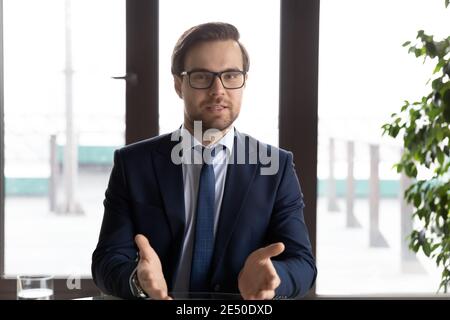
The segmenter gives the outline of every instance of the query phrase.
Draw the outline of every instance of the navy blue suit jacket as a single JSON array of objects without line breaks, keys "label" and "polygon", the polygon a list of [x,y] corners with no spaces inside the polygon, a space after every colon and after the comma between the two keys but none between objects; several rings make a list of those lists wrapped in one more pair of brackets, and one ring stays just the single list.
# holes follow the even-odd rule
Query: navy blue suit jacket
[{"label": "navy blue suit jacket", "polygon": [[[303,197],[293,164],[292,153],[276,148],[279,156],[279,171],[272,175],[261,175],[262,162],[249,163],[248,159],[256,152],[256,140],[236,131],[232,158],[236,159],[236,150],[244,147],[247,158],[246,164],[228,164],[224,192],[215,241],[210,287],[211,291],[238,293],[238,276],[248,256],[255,250],[275,242],[283,242],[286,250],[272,260],[282,283],[276,290],[276,296],[297,297],[304,295],[313,285],[317,273],[303,214]],[[171,151],[178,141],[172,141],[170,133],[127,146],[115,152],[114,163],[104,201],[104,215],[98,244],[92,258],[92,273],[95,283],[103,292],[124,298],[132,298],[129,282],[129,277],[136,266],[137,248],[134,242],[134,236],[139,233],[145,235],[161,260],[164,275],[170,292],[173,287],[181,255],[185,225],[184,190],[181,164],[171,162]]]}]

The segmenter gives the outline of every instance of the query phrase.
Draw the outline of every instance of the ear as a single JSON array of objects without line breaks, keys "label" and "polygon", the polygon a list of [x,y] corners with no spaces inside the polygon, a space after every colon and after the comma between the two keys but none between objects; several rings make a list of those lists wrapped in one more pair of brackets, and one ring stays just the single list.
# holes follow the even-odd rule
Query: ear
[{"label": "ear", "polygon": [[176,92],[181,99],[183,99],[182,90],[182,84],[183,78],[178,76],[174,75],[174,87]]}]

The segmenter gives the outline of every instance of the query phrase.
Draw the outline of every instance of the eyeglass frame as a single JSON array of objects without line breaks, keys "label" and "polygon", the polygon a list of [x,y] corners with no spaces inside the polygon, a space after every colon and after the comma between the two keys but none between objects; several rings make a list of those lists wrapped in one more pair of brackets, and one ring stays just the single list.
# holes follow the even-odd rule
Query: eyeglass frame
[{"label": "eyeglass frame", "polygon": [[[240,70],[236,69],[230,69],[219,72],[214,72],[209,70],[203,69],[194,69],[190,71],[184,71],[180,73],[180,76],[184,76],[187,75],[188,77],[188,82],[190,87],[194,89],[201,90],[203,90],[210,89],[212,86],[216,77],[218,77],[223,87],[228,90],[233,90],[242,88],[245,84],[246,80],[246,76],[247,72],[245,71]],[[209,86],[204,88],[197,88],[193,86],[192,86],[191,82],[190,75],[196,72],[203,72],[208,73],[213,75],[212,81],[211,82]],[[229,88],[224,85],[222,78],[222,74],[224,73],[228,73],[229,72],[237,72],[243,75],[243,82],[241,86],[239,87],[233,88]]]}]

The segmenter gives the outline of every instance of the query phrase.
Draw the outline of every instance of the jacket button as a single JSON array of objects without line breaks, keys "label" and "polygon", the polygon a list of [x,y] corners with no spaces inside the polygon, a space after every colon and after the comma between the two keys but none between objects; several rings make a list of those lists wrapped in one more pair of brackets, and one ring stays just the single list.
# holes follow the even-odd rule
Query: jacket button
[{"label": "jacket button", "polygon": [[216,292],[220,291],[220,285],[218,284],[217,283],[214,287],[214,291]]}]

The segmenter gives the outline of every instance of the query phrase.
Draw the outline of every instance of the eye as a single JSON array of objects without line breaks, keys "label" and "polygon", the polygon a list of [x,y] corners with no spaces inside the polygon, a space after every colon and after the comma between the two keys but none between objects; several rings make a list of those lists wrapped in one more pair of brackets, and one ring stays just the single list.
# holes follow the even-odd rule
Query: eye
[{"label": "eye", "polygon": [[234,80],[240,77],[241,75],[241,73],[237,72],[228,72],[223,74],[223,78],[226,80]]},{"label": "eye", "polygon": [[203,81],[208,80],[212,77],[211,76],[209,73],[203,72],[195,72],[191,74],[191,79],[195,81]]}]

